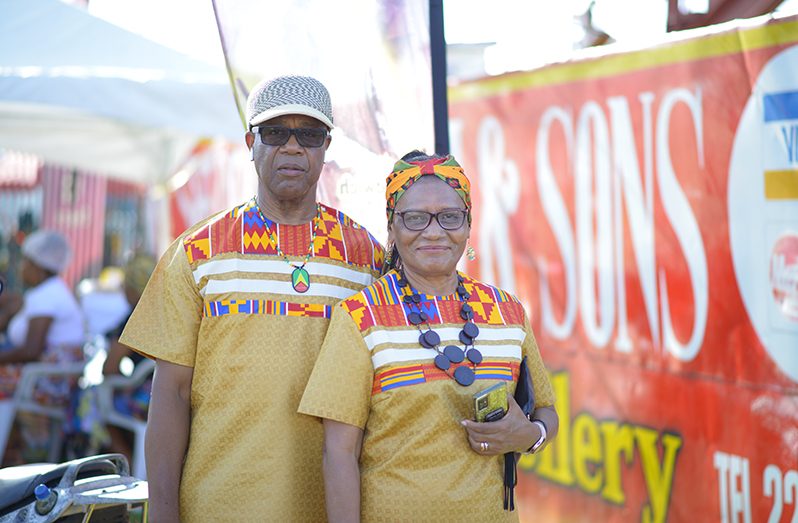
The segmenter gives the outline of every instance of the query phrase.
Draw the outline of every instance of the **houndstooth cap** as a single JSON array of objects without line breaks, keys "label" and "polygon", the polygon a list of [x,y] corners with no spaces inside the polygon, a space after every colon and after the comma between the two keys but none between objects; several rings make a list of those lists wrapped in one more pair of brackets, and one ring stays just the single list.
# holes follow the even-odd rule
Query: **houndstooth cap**
[{"label": "houndstooth cap", "polygon": [[254,126],[276,117],[284,115],[296,114],[308,116],[319,120],[329,128],[333,128],[332,106],[329,93],[323,84],[314,78],[303,76],[283,76],[260,82],[250,93],[247,103],[247,118],[250,126]]}]

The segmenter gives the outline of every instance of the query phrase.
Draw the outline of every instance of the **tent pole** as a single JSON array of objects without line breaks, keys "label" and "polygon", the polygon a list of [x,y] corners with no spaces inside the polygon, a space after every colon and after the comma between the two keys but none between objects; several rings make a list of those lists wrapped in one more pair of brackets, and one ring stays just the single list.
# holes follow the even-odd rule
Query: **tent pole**
[{"label": "tent pole", "polygon": [[429,0],[430,42],[434,125],[435,153],[444,155],[449,153],[448,113],[446,43],[445,44],[444,26],[443,0]]},{"label": "tent pole", "polygon": [[239,98],[232,67],[229,59],[227,47],[219,17],[217,5],[215,0],[211,0],[220,41],[221,46],[225,62],[227,74],[229,79],[237,111],[241,120],[243,126],[245,130],[249,131],[244,114]]}]

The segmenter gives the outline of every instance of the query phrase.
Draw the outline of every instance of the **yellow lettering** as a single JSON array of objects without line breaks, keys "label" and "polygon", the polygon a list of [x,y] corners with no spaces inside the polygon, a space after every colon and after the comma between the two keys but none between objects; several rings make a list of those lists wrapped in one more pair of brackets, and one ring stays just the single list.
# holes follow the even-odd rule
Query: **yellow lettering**
[{"label": "yellow lettering", "polygon": [[579,414],[573,422],[573,454],[574,472],[579,486],[588,493],[597,493],[602,486],[602,470],[600,466],[602,453],[598,422],[588,414]]},{"label": "yellow lettering", "polygon": [[644,523],[658,523],[666,521],[677,457],[683,441],[679,435],[659,432],[650,428],[608,420],[599,421],[589,413],[581,413],[571,420],[570,374],[566,371],[551,374],[551,380],[556,396],[555,406],[560,420],[558,436],[544,451],[536,455],[523,455],[518,464],[521,470],[532,471],[541,478],[566,487],[576,486],[582,491],[589,494],[598,494],[606,501],[623,507],[628,501],[623,485],[622,464],[629,466],[634,463],[636,446],[639,454],[648,498],[642,508],[640,520]]},{"label": "yellow lettering", "polygon": [[605,421],[600,424],[604,440],[604,466],[605,480],[604,487],[601,493],[602,498],[617,505],[624,505],[626,498],[621,482],[621,460],[622,454],[626,465],[632,464],[634,457],[634,440],[631,427],[625,424],[621,425],[614,421]]},{"label": "yellow lettering", "polygon": [[662,463],[659,462],[659,455],[657,443],[658,433],[654,430],[643,427],[635,427],[634,432],[641,459],[644,477],[649,498],[649,502],[643,506],[641,517],[643,523],[657,523],[665,521],[669,502],[676,459],[678,451],[682,444],[682,438],[673,434],[663,433],[661,439],[663,450]]},{"label": "yellow lettering", "polygon": [[553,482],[566,486],[573,485],[574,479],[570,464],[571,455],[570,398],[570,379],[567,372],[561,372],[550,375],[556,399],[555,406],[560,421],[558,434],[549,449],[541,453],[537,462],[536,474]]}]

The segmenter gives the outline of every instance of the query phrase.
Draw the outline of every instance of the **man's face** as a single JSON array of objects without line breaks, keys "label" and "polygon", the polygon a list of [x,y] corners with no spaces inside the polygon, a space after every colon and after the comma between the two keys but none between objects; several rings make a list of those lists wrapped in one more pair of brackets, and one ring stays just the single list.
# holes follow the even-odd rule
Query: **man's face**
[{"label": "man's face", "polygon": [[[254,148],[254,161],[259,180],[259,193],[277,200],[298,200],[312,192],[315,198],[316,187],[324,162],[324,156],[332,138],[328,136],[321,147],[304,147],[298,143],[296,136],[291,135],[287,143],[281,146],[271,146],[263,144],[260,137],[248,131],[246,138],[247,147]],[[291,128],[326,128],[319,120],[303,115],[283,115],[269,120],[259,125],[279,125]]]}]

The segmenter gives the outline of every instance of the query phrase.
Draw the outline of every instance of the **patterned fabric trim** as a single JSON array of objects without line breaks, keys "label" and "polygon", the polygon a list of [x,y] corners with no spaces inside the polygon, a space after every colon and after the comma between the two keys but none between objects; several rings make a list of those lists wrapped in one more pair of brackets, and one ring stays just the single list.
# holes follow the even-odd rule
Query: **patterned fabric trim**
[{"label": "patterned fabric trim", "polygon": [[[417,349],[409,348],[388,348],[377,351],[372,355],[372,365],[374,370],[380,372],[385,366],[407,365],[412,363],[410,362],[430,361],[436,353],[433,349],[422,348],[419,344]],[[484,345],[478,342],[477,348],[482,354],[486,361],[498,359],[521,360],[522,354],[521,344],[517,343],[510,343],[498,345]],[[458,345],[458,341],[453,344]]]},{"label": "patterned fabric trim", "polygon": [[[203,277],[213,277],[238,272],[245,274],[261,274],[268,273],[290,275],[294,268],[281,259],[254,259],[233,258],[229,259],[213,259],[199,265],[193,272],[194,281],[199,285]],[[316,262],[310,261],[304,266],[312,276],[326,276],[357,284],[360,288],[373,282],[373,276],[369,273],[342,266],[334,265],[327,262]]]},{"label": "patterned fabric trim", "polygon": [[[364,332],[376,326],[394,327],[411,326],[408,319],[410,307],[401,300],[401,293],[397,283],[397,273],[390,272],[371,285],[342,302],[343,307],[355,321],[360,331]],[[518,299],[512,295],[493,286],[476,281],[463,274],[465,280],[463,284],[470,295],[468,302],[474,311],[474,320],[476,324],[499,325],[522,324],[524,315],[523,308]],[[459,322],[460,303],[456,295],[441,297],[422,295],[422,301],[414,307],[426,312],[430,324],[442,324],[448,322]]]},{"label": "patterned fabric trim", "polygon": [[[404,344],[418,347],[419,331],[416,329],[389,330],[385,329],[375,329],[363,338],[370,352],[380,345],[393,346]],[[480,331],[477,344],[482,347],[486,342],[505,343],[515,343],[520,345],[526,337],[526,332],[520,327],[497,327],[493,328],[485,328]],[[462,328],[462,324],[457,326],[434,328],[435,332],[440,336],[442,346],[461,343],[458,338]]]},{"label": "patterned fabric trim", "polygon": [[[210,259],[219,254],[232,253],[277,256],[277,245],[271,241],[267,230],[276,231],[276,239],[283,251],[290,256],[300,252],[303,257],[312,233],[312,227],[280,226],[267,219],[265,223],[251,200],[208,222],[183,240],[188,259],[191,264]],[[321,204],[321,217],[313,247],[313,255],[317,261],[328,259],[356,266],[369,267],[376,272],[381,271],[384,255],[381,245],[366,230],[341,212]]]},{"label": "patterned fabric trim", "polygon": [[[444,379],[451,379],[447,373],[439,369],[432,363],[424,363],[391,368],[375,374],[373,382],[372,395],[402,387],[421,384],[432,381]],[[501,380],[512,381],[517,378],[520,363],[516,361],[485,360],[475,368],[475,377],[479,380]],[[458,366],[469,365],[465,363],[452,367],[451,372]]]},{"label": "patterned fabric trim", "polygon": [[354,289],[338,285],[314,282],[306,292],[300,293],[294,289],[290,281],[268,280],[236,278],[225,280],[211,279],[200,293],[206,297],[236,293],[276,294],[297,299],[309,296],[329,298],[341,300],[353,295]]},{"label": "patterned fabric trim", "polygon": [[223,300],[206,302],[203,309],[204,316],[209,317],[243,314],[266,314],[286,316],[297,316],[331,318],[332,306],[320,304],[304,304],[278,301],[249,299],[251,300]]},{"label": "patterned fabric trim", "polygon": [[375,282],[370,286],[363,289],[363,294],[367,302],[371,305],[397,305],[402,303],[401,298],[401,293],[397,286],[395,278],[385,278]]}]

